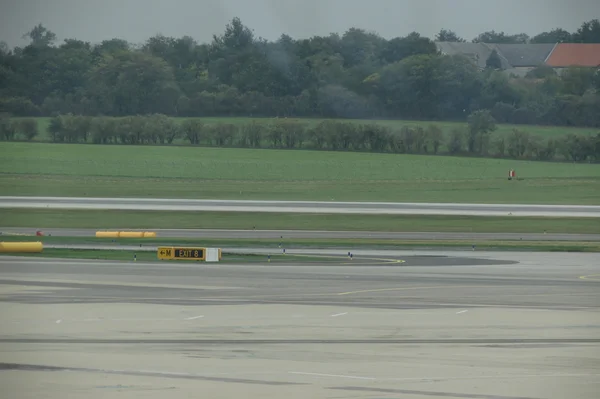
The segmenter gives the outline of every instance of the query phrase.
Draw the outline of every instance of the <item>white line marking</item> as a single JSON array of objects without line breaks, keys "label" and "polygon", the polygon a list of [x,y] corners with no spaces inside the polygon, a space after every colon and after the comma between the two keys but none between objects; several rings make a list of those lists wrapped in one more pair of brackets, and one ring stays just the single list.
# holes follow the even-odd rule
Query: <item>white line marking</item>
[{"label": "white line marking", "polygon": [[475,376],[455,377],[419,377],[397,378],[391,378],[387,377],[381,378],[368,377],[345,375],[326,374],[305,372],[290,372],[287,373],[290,374],[321,377],[341,378],[361,380],[376,381],[430,381],[434,380],[439,381],[481,380],[489,379],[494,380],[524,378],[562,378],[585,377],[595,377],[600,376],[600,374],[538,374],[506,375]]},{"label": "white line marking", "polygon": [[56,324],[60,324],[62,321],[62,319],[60,319],[56,321]]},{"label": "white line marking", "polygon": [[457,314],[461,314],[469,311],[467,310],[463,310],[456,313]]},{"label": "white line marking", "polygon": [[185,320],[193,320],[205,317],[202,315],[198,315],[200,316],[195,316],[186,318]]},{"label": "white line marking", "polygon": [[342,316],[348,314],[348,312],[343,312],[345,313],[340,313],[332,315],[331,316],[331,317],[335,317]]},{"label": "white line marking", "polygon": [[367,380],[376,380],[376,378],[368,377],[353,376],[345,375],[323,374],[319,373],[299,372],[287,372],[290,374],[301,375],[314,376],[327,377],[344,378],[348,379]]}]

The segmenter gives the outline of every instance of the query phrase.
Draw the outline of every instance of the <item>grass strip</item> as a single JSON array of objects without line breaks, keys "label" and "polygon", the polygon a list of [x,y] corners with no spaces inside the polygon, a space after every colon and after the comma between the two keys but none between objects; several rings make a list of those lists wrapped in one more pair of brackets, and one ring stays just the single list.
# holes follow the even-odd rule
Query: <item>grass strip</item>
[{"label": "grass strip", "polygon": [[[187,264],[192,263],[205,263],[188,260],[176,260],[169,261],[159,260],[155,252],[120,250],[99,250],[77,249],[59,249],[47,248],[41,253],[0,254],[0,256],[17,256],[41,258],[77,259],[98,260],[132,261],[147,262],[182,262]],[[270,257],[270,263],[283,263],[287,264],[294,263],[334,263],[347,262],[346,258],[341,256],[337,259],[332,257],[306,256],[301,257],[292,255],[272,254]],[[266,255],[246,254],[224,254],[221,263],[268,263],[269,260]]]},{"label": "grass strip", "polygon": [[397,215],[354,215],[226,212],[179,212],[79,210],[0,209],[0,224],[4,227],[21,227],[46,230],[54,228],[129,229],[199,229],[290,230],[351,231],[417,232],[510,233],[544,233],[583,234],[600,234],[600,222],[593,218],[492,217]]},{"label": "grass strip", "polygon": [[525,251],[576,252],[600,252],[600,242],[531,241],[507,240],[409,240],[383,239],[285,239],[281,240],[269,239],[161,239],[144,241],[123,239],[112,241],[112,240],[75,237],[22,237],[4,237],[4,241],[41,241],[48,245],[90,245],[95,244],[99,246],[114,245],[116,251],[119,246],[140,245],[140,252],[148,252],[142,247],[155,246],[185,246],[231,248],[247,248],[256,247],[273,249],[273,253],[282,253],[284,249],[299,249],[324,248],[349,250],[360,249],[374,249],[399,250],[422,249],[447,250],[492,250]]}]

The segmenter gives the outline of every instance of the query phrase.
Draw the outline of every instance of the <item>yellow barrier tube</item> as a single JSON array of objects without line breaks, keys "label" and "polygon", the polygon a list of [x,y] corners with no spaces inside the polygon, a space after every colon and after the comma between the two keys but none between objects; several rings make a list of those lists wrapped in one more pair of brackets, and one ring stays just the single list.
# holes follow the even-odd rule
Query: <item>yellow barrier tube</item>
[{"label": "yellow barrier tube", "polygon": [[119,237],[122,238],[143,238],[144,236],[144,232],[138,232],[126,231],[122,231],[120,232],[119,233]]},{"label": "yellow barrier tube", "polygon": [[99,238],[117,238],[119,237],[119,233],[117,232],[103,231],[99,231],[97,232],[96,233],[96,237]]},{"label": "yellow barrier tube", "polygon": [[42,242],[0,242],[0,253],[39,253],[43,251],[43,246]]},{"label": "yellow barrier tube", "polygon": [[157,236],[156,232],[144,232],[143,235],[144,238],[156,238]]}]

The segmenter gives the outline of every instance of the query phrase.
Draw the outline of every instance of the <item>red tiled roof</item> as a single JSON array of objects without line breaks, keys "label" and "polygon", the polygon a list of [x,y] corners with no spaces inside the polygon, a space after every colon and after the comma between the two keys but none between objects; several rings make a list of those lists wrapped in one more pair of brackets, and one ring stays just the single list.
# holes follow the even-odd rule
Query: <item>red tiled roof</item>
[{"label": "red tiled roof", "polygon": [[546,62],[546,64],[552,67],[567,67],[572,66],[595,67],[600,66],[600,44],[590,44],[568,43],[559,43],[551,53]]}]

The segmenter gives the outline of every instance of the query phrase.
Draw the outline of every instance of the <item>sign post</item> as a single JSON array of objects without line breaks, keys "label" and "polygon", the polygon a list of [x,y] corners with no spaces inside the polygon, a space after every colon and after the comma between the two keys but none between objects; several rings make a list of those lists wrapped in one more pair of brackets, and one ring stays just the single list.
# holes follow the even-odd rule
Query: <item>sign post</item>
[{"label": "sign post", "polygon": [[157,255],[159,259],[164,260],[189,260],[204,261],[206,258],[206,248],[190,247],[159,247],[157,250]]},{"label": "sign post", "polygon": [[158,247],[157,252],[158,259],[163,260],[169,260],[173,259],[173,248],[171,247]]}]

